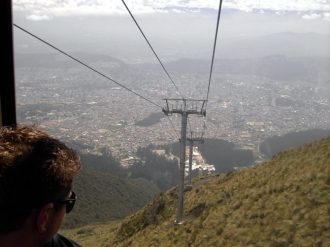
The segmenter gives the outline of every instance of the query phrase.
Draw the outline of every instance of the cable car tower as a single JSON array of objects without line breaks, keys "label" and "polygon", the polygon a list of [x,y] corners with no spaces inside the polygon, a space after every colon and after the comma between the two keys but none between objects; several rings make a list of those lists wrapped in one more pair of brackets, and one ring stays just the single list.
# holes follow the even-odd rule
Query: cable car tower
[{"label": "cable car tower", "polygon": [[184,98],[180,99],[165,99],[166,106],[162,110],[165,115],[180,114],[181,116],[181,129],[180,162],[179,171],[180,173],[179,178],[180,178],[178,192],[178,207],[177,216],[174,224],[179,224],[182,222],[184,205],[184,180],[185,170],[186,148],[186,139],[187,123],[188,115],[195,115],[206,116],[206,109],[205,111],[206,100],[201,100],[187,99]]}]

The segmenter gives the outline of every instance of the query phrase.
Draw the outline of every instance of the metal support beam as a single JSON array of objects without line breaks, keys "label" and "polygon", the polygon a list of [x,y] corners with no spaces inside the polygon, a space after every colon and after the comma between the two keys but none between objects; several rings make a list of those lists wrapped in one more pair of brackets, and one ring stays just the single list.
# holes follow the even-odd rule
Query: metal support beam
[{"label": "metal support beam", "polygon": [[181,141],[180,150],[180,165],[179,174],[180,179],[178,189],[178,206],[177,217],[174,224],[179,224],[182,222],[184,209],[184,187],[185,171],[186,149],[186,142],[187,138],[186,137],[187,123],[188,115],[193,114],[205,116],[206,112],[204,108],[205,100],[179,99],[165,99],[166,103],[166,107],[162,109],[165,115],[171,115],[174,113],[180,114],[182,116],[181,123],[181,136],[180,143]]},{"label": "metal support beam", "polygon": [[193,148],[193,142],[191,141],[189,141],[189,168],[188,179],[188,183],[191,184],[192,176],[192,164]]},{"label": "metal support beam", "polygon": [[13,41],[12,14],[12,0],[6,0],[4,1],[0,1],[0,28],[2,35],[3,46],[1,54],[2,65],[1,68],[0,100],[0,126],[11,125],[16,125],[16,118],[15,95],[15,79],[14,74]]},{"label": "metal support beam", "polygon": [[180,173],[179,190],[178,207],[176,223],[180,223],[182,221],[184,208],[184,187],[185,167],[186,147],[186,136],[187,122],[187,118],[188,114],[184,111],[182,114],[181,125],[181,135],[180,156],[180,166],[179,171]]}]

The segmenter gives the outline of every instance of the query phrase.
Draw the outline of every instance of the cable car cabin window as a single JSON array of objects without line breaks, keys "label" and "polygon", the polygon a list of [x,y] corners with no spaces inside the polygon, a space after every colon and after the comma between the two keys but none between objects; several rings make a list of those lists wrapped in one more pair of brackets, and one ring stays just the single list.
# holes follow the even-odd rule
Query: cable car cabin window
[{"label": "cable car cabin window", "polygon": [[[17,0],[14,4],[13,19],[15,62],[16,115],[18,124],[32,124],[60,139],[79,153],[84,168],[74,186],[77,199],[74,210],[68,216],[62,228],[63,232],[73,234],[86,245],[92,241],[98,246],[105,244],[128,244],[130,238],[143,246],[166,243],[171,246],[200,245],[211,246],[218,242],[229,246],[234,245],[234,240],[225,238],[228,226],[209,221],[208,213],[219,212],[212,219],[232,217],[240,210],[246,210],[247,201],[251,210],[260,202],[264,206],[269,205],[262,199],[264,195],[271,197],[282,196],[271,205],[285,208],[292,205],[282,216],[288,230],[293,219],[303,218],[290,215],[296,205],[283,194],[294,192],[287,188],[292,181],[278,185],[274,179],[285,180],[298,162],[293,156],[285,157],[281,168],[263,173],[259,164],[273,164],[272,157],[279,159],[293,148],[302,147],[292,152],[311,153],[301,146],[330,136],[330,73],[330,25],[327,4],[318,0],[303,4],[289,0],[289,4],[250,1],[245,4],[219,1],[194,1],[163,3],[159,1],[139,1],[134,4],[130,1],[99,1],[95,4],[70,2],[65,4],[58,2],[48,5],[34,1],[28,6]],[[236,215],[249,215],[249,224],[264,225],[268,216],[260,207],[258,212],[243,212]],[[323,165],[328,159],[326,154],[322,154],[315,162],[321,166],[319,174],[325,174]],[[325,202],[321,192],[315,200],[314,210]],[[215,230],[204,232],[204,228],[195,228],[201,221]],[[269,233],[260,238],[275,242],[280,240]],[[280,171],[282,175],[275,178],[269,175]],[[225,214],[217,206],[228,209],[231,213]],[[152,228],[160,235],[153,240]],[[287,237],[286,243],[298,240]],[[186,237],[174,238],[178,232]],[[235,198],[237,190],[242,196]],[[310,176],[317,180],[321,175]]]}]

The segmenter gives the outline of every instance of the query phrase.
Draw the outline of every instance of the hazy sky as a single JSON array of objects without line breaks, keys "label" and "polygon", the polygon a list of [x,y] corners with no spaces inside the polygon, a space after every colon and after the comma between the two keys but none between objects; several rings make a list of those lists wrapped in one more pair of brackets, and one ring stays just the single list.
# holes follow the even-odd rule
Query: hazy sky
[{"label": "hazy sky", "polygon": [[[68,16],[109,15],[126,13],[121,0],[14,0],[14,11],[19,12],[23,12],[27,19],[36,21],[43,20],[47,20],[63,16]],[[288,12],[295,12],[303,18],[308,19],[321,19],[330,21],[330,0],[224,0],[223,5],[224,9],[229,9],[238,10],[246,12],[257,11],[262,12],[269,11],[273,11],[279,14],[284,14]],[[218,9],[219,4],[219,0],[125,0],[135,14],[162,12],[198,12],[204,9]]]},{"label": "hazy sky", "polygon": [[[282,54],[294,56],[330,56],[330,0],[224,0],[219,32],[218,57],[262,56],[273,54]],[[154,57],[127,12],[121,0],[13,0],[14,10],[14,22],[67,51],[74,51],[107,54],[118,58],[139,61],[153,61]],[[219,1],[215,0],[125,0],[154,47],[163,59],[171,60],[183,57],[208,58],[212,51]],[[49,48],[15,28],[15,50],[19,52],[50,52]],[[304,33],[305,36],[291,36],[284,33]],[[273,34],[280,34],[275,37],[263,38]]]}]

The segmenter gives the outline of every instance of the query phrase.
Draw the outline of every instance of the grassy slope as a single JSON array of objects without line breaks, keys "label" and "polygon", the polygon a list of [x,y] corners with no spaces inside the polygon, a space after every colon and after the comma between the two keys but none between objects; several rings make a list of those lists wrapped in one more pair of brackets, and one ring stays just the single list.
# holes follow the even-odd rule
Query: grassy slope
[{"label": "grassy slope", "polygon": [[297,148],[281,152],[271,160],[255,167],[234,173],[195,180],[192,189],[185,194],[186,201],[185,208],[185,220],[183,224],[178,226],[173,226],[173,221],[175,217],[176,193],[174,189],[158,196],[140,211],[120,222],[114,222],[102,225],[92,225],[79,229],[64,232],[85,246],[250,246],[330,246],[330,138]]},{"label": "grassy slope", "polygon": [[63,227],[66,228],[75,227],[91,223],[92,222],[102,222],[125,217],[126,216],[136,211],[148,203],[155,194],[159,192],[158,188],[154,185],[147,181],[142,179],[126,179],[117,177],[105,172],[94,171],[83,169],[75,180],[74,189],[78,197],[74,210],[65,220]]}]

